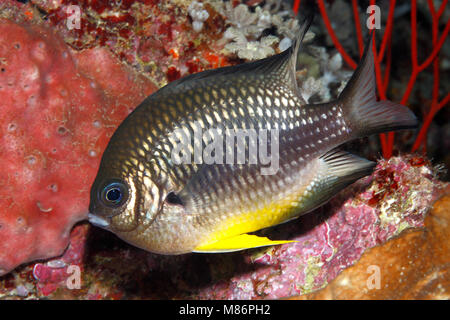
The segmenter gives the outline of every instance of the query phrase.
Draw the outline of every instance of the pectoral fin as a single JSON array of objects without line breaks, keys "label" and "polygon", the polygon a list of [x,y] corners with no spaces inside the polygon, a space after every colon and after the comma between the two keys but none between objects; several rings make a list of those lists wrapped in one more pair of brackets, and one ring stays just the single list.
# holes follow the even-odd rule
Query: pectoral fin
[{"label": "pectoral fin", "polygon": [[229,238],[224,239],[216,242],[210,243],[196,247],[193,252],[210,253],[219,253],[236,251],[253,248],[261,247],[266,246],[283,244],[288,243],[295,242],[297,241],[273,241],[265,237],[261,237],[254,235],[242,234],[237,236]]}]

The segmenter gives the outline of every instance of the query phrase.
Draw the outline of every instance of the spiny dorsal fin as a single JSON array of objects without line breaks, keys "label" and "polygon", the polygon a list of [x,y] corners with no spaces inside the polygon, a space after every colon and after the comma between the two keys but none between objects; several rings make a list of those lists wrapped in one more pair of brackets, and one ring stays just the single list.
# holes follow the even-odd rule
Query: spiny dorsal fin
[{"label": "spiny dorsal fin", "polygon": [[290,77],[294,77],[292,79],[295,84],[296,82],[296,78],[295,74],[296,70],[298,55],[299,55],[300,47],[307,32],[309,28],[310,27],[314,17],[315,16],[311,15],[306,18],[301,27],[298,34],[291,47],[286,50],[286,51],[290,51],[289,61],[288,62],[289,66],[287,67],[289,72],[291,72],[291,73]]},{"label": "spiny dorsal fin", "polygon": [[189,86],[194,81],[208,79],[214,77],[218,77],[245,74],[263,74],[261,75],[277,74],[279,78],[286,79],[286,83],[293,85],[296,90],[297,86],[295,76],[295,68],[299,49],[303,39],[312,21],[312,16],[307,18],[301,27],[297,37],[293,42],[292,46],[279,54],[253,62],[245,63],[239,65],[208,70],[181,78],[170,83],[165,87],[160,90],[169,89],[175,89],[184,85]]}]

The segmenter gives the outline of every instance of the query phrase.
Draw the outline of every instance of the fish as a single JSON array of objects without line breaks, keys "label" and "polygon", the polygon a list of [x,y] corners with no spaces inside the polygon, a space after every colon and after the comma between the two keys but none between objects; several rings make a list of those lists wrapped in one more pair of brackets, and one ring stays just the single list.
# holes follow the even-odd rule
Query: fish
[{"label": "fish", "polygon": [[[303,38],[311,23],[309,18],[302,26],[291,47],[276,55],[257,61],[205,71],[173,81],[146,98],[119,126],[112,136],[103,154],[97,175],[91,188],[88,220],[94,225],[110,231],[128,243],[150,252],[168,255],[191,253],[219,253],[289,243],[294,240],[274,240],[254,234],[256,231],[293,220],[321,206],[347,186],[372,172],[376,163],[339,149],[347,141],[383,132],[415,128],[419,121],[408,107],[387,100],[377,101],[371,35],[358,67],[336,101],[309,105],[303,98],[295,76],[298,54]],[[247,134],[238,139],[238,132]],[[234,134],[233,139],[225,139]]]}]

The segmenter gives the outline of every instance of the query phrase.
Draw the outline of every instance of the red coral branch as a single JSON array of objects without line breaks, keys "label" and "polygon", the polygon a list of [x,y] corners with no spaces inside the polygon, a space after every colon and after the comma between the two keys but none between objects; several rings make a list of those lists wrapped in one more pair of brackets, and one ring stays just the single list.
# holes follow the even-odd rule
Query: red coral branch
[{"label": "red coral branch", "polygon": [[382,60],[383,60],[386,47],[386,46],[388,42],[390,43],[392,38],[391,36],[392,34],[393,20],[396,1],[392,0],[390,3],[388,18],[386,25],[385,33],[384,33],[382,42],[380,50],[379,59],[380,64]]},{"label": "red coral branch", "polygon": [[[429,66],[429,65],[434,59],[433,68],[433,75],[434,79],[431,106],[412,148],[412,151],[417,151],[422,145],[422,150],[426,152],[426,133],[436,113],[448,103],[450,99],[450,94],[447,94],[441,102],[439,102],[439,65],[438,53],[446,38],[450,29],[450,21],[447,21],[446,25],[442,34],[438,41],[438,20],[442,14],[445,7],[448,1],[443,1],[437,13],[436,13],[433,2],[429,0],[428,3],[433,22],[432,25],[432,39],[434,48],[429,57],[420,65],[417,63],[417,54],[413,63],[413,75],[416,70],[415,77],[420,72]],[[405,101],[406,101],[408,97],[403,96]],[[415,0],[413,2],[416,6]]]},{"label": "red coral branch", "polygon": [[[405,105],[407,103],[419,73],[423,71],[433,63],[433,77],[434,79],[431,106],[412,148],[412,151],[417,151],[421,145],[425,152],[426,137],[426,133],[436,113],[447,104],[449,103],[450,98],[448,93],[439,103],[438,97],[439,91],[439,64],[438,55],[447,37],[450,30],[450,21],[447,21],[443,31],[439,37],[438,29],[439,19],[442,15],[449,0],[443,0],[437,12],[435,8],[432,0],[427,0],[429,8],[432,18],[433,50],[423,62],[419,64],[417,56],[418,51],[417,46],[417,0],[411,0],[411,59],[412,71],[405,91],[400,102]],[[396,0],[390,1],[388,17],[379,52],[377,53],[375,39],[374,40],[375,71],[378,93],[381,100],[386,99],[386,92],[389,81],[391,62],[391,56],[392,30],[394,18],[394,12]],[[326,27],[335,47],[340,53],[345,61],[351,68],[356,69],[357,63],[347,54],[336,35],[331,25],[323,0],[317,0],[318,7]],[[380,138],[383,156],[387,159],[391,157],[394,145],[394,133],[390,131],[387,135],[381,133]],[[359,12],[356,0],[352,0],[352,5],[359,50],[361,55],[362,49],[362,35],[359,17]],[[386,54],[386,58],[384,76],[382,73],[381,66]],[[297,11],[300,1],[295,0],[294,5]],[[375,6],[376,0],[371,0],[370,4]]]},{"label": "red coral branch", "polygon": [[363,54],[364,48],[364,43],[362,35],[362,31],[360,23],[359,13],[358,9],[357,0],[352,0],[352,5],[355,23],[355,27],[357,36],[359,52],[360,54],[360,58]]},{"label": "red coral branch", "polygon": [[301,2],[301,0],[294,0],[293,9],[294,12],[297,16],[298,12]]},{"label": "red coral branch", "polygon": [[421,144],[423,148],[425,148],[426,134],[435,114],[447,104],[450,102],[450,93],[448,93],[442,101],[437,104],[432,105],[432,107],[429,113],[427,114],[422,127],[420,131],[412,148],[413,152],[418,150]]},{"label": "red coral branch", "polygon": [[444,0],[440,7],[438,12],[437,15],[437,19],[439,19],[442,14],[443,13],[446,6],[448,0]]}]

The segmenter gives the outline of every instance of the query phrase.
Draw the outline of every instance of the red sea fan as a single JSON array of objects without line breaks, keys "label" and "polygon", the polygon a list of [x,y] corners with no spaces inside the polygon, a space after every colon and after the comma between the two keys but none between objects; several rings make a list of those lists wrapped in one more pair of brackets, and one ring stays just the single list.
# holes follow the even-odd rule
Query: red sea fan
[{"label": "red sea fan", "polygon": [[[432,64],[433,68],[433,89],[431,103],[428,112],[424,117],[424,122],[414,143],[411,151],[416,151],[421,147],[425,152],[426,146],[426,139],[427,131],[436,113],[444,107],[450,100],[450,93],[447,93],[443,98],[439,100],[439,53],[448,35],[450,28],[450,20],[446,22],[443,32],[439,32],[439,20],[442,16],[449,0],[443,0],[437,11],[432,0],[428,0],[428,6],[432,19],[432,44],[433,48],[426,59],[421,63],[418,62],[417,34],[417,0],[411,0],[411,64],[412,68],[407,87],[400,101],[401,104],[406,105],[410,96],[415,83],[419,74]],[[385,30],[379,51],[374,44],[375,67],[378,92],[380,100],[386,99],[386,93],[390,79],[391,61],[392,28],[394,21],[394,11],[396,4],[396,0],[389,1],[389,11]],[[323,0],[316,0],[325,25],[334,45],[348,65],[354,69],[356,69],[357,64],[347,53],[338,39],[333,29]],[[359,16],[358,5],[357,0],[352,0],[352,6],[360,56],[363,52],[363,39]],[[380,139],[384,158],[391,158],[394,144],[394,132],[386,134],[380,134]],[[297,13],[300,6],[301,0],[295,0],[293,10]],[[371,0],[370,5],[376,5],[376,0]],[[384,73],[381,71],[384,63]]]}]

